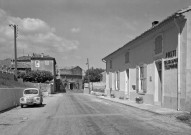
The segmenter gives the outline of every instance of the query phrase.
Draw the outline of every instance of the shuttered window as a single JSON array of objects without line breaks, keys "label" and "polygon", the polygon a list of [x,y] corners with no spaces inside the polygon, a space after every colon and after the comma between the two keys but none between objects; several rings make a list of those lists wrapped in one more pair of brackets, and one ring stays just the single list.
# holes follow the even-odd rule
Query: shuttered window
[{"label": "shuttered window", "polygon": [[35,67],[40,67],[40,62],[41,61],[37,60],[35,62]]},{"label": "shuttered window", "polygon": [[117,90],[120,90],[120,72],[117,72]]},{"label": "shuttered window", "polygon": [[126,52],[125,57],[125,63],[129,63],[129,52]]},{"label": "shuttered window", "polygon": [[137,92],[141,92],[146,93],[147,91],[147,66],[148,65],[145,64],[141,65],[142,66],[136,68],[136,88]]},{"label": "shuttered window", "polygon": [[112,89],[112,74],[113,73],[109,72],[109,88]]},{"label": "shuttered window", "polygon": [[136,91],[139,92],[139,88],[140,90],[139,85],[140,76],[139,73],[139,67],[137,65],[136,70]]},{"label": "shuttered window", "polygon": [[112,60],[110,60],[110,69],[112,69]]},{"label": "shuttered window", "polygon": [[162,53],[162,48],[163,50],[162,46],[163,48],[163,40],[162,35],[160,35],[156,37],[155,40],[155,54],[159,54]]}]

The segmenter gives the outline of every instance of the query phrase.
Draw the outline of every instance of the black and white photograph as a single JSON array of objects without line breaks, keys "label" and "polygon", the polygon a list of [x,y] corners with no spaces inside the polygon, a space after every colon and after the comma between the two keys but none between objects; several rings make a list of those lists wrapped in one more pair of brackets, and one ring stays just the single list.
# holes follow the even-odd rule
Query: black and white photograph
[{"label": "black and white photograph", "polygon": [[0,135],[191,135],[191,0],[0,0]]}]

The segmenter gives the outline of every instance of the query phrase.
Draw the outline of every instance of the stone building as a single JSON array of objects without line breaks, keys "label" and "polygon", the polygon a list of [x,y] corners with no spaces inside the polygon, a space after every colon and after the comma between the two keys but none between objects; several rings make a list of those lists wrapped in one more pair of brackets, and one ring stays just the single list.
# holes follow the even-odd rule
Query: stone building
[{"label": "stone building", "polygon": [[74,67],[66,67],[58,70],[58,74],[62,82],[65,89],[71,89],[69,90],[78,89],[82,89],[82,85],[83,85],[82,81],[83,77],[82,72],[82,68],[81,68],[78,66]]}]

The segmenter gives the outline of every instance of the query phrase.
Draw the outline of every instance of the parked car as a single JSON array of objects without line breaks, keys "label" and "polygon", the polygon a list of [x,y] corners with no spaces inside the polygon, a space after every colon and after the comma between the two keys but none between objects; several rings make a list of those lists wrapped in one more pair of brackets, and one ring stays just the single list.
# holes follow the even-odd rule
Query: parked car
[{"label": "parked car", "polygon": [[20,104],[22,109],[25,104],[25,106],[30,105],[42,105],[43,100],[42,95],[42,93],[39,89],[35,88],[26,88],[28,89],[24,89],[23,93],[23,97],[20,98]]}]

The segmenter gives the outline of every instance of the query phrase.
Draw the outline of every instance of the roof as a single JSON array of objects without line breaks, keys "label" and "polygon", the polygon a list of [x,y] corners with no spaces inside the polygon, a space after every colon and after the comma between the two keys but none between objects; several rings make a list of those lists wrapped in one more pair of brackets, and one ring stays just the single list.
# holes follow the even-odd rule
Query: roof
[{"label": "roof", "polygon": [[55,58],[49,56],[41,55],[33,55],[31,58],[31,60],[53,60],[55,63],[56,65],[56,61]]},{"label": "roof", "polygon": [[[77,76],[75,75],[80,76],[78,75],[82,76],[82,69],[78,66],[74,66],[76,67],[73,66],[71,67],[65,67],[61,69],[59,69],[60,75],[63,75],[61,76],[66,75],[72,75],[72,76],[74,75]],[[78,69],[80,70],[75,70]]]},{"label": "roof", "polygon": [[83,69],[81,67],[77,66],[69,66],[71,67],[66,67],[59,69],[62,70],[69,70],[77,68]]},{"label": "roof", "polygon": [[[17,64],[17,68],[22,69],[31,69],[31,64],[30,63],[22,62],[23,63],[19,62]],[[11,64],[11,68],[14,68],[15,67],[14,63],[12,66]]]},{"label": "roof", "polygon": [[31,60],[31,56],[20,56],[22,57],[18,57],[17,60],[18,61],[30,61]]},{"label": "roof", "polygon": [[173,19],[178,16],[186,12],[187,12],[191,11],[191,6],[190,6],[187,8],[179,10],[171,15],[169,16],[165,19],[152,27],[144,32],[140,35],[136,37],[132,40],[120,48],[113,52],[108,55],[102,59],[102,61],[106,60],[108,57],[124,48],[125,47],[136,41],[138,39],[144,36],[152,31],[156,30],[156,28],[157,28],[165,23],[170,20]]}]

